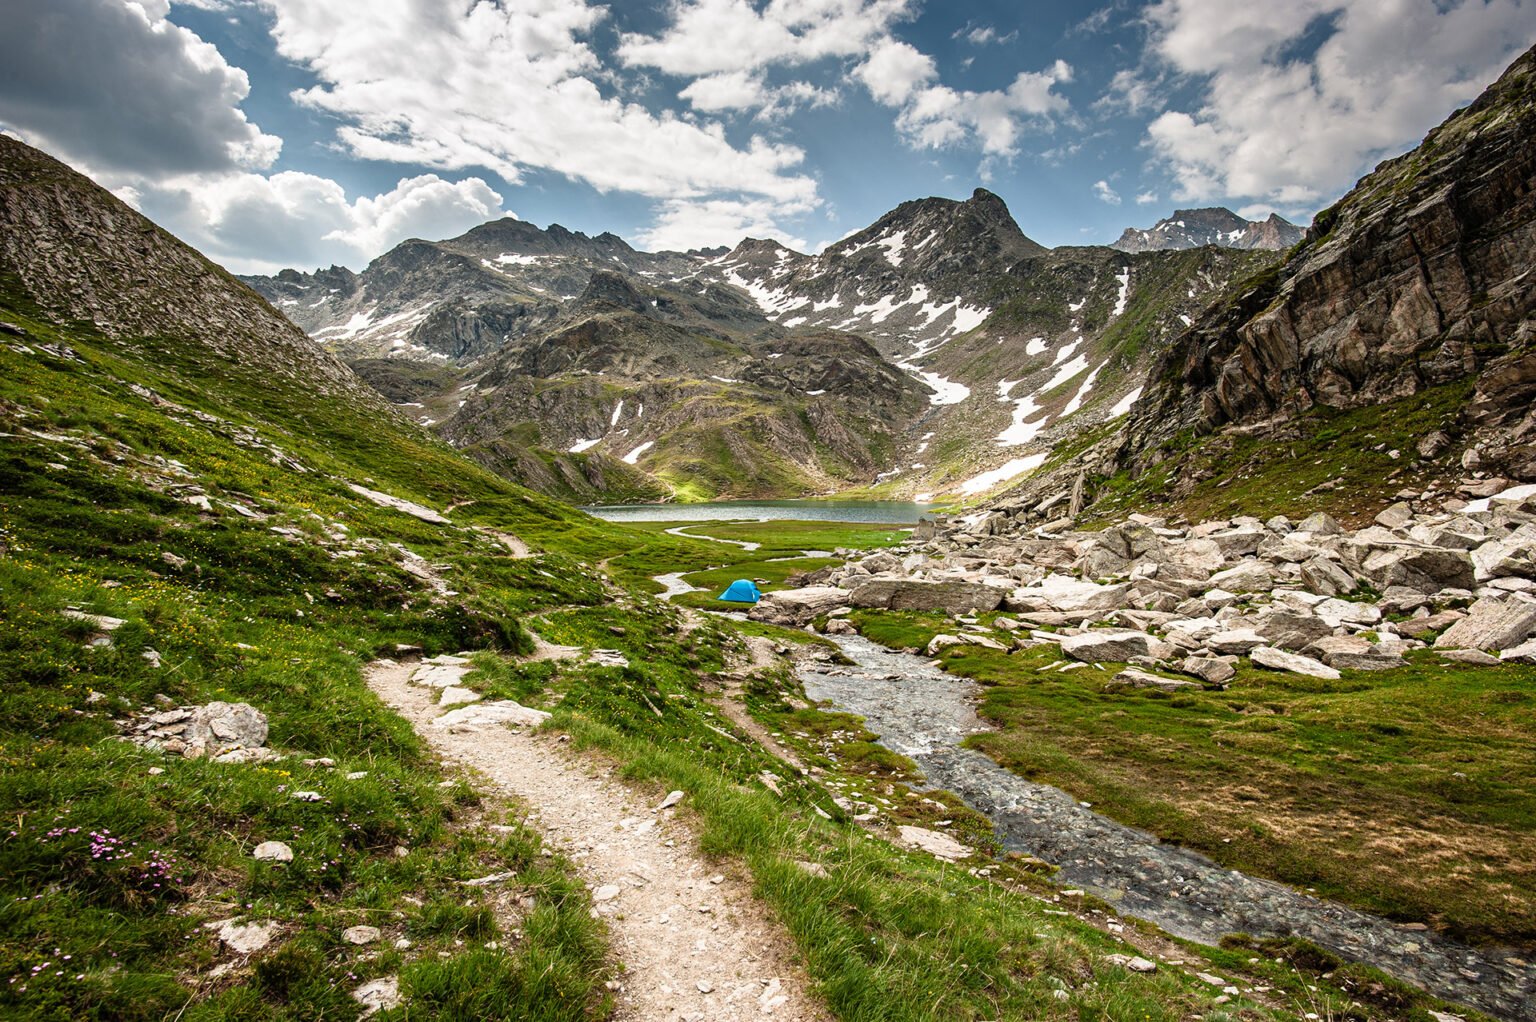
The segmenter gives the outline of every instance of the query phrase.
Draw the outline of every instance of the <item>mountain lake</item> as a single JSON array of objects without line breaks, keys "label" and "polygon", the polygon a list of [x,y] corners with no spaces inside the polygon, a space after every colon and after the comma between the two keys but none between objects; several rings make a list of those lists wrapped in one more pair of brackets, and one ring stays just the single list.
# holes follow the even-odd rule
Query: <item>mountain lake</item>
[{"label": "mountain lake", "polygon": [[604,520],[618,522],[676,522],[792,520],[915,525],[922,514],[939,505],[891,501],[774,500],[760,501],[726,501],[691,504],[638,504],[582,507],[587,513]]}]

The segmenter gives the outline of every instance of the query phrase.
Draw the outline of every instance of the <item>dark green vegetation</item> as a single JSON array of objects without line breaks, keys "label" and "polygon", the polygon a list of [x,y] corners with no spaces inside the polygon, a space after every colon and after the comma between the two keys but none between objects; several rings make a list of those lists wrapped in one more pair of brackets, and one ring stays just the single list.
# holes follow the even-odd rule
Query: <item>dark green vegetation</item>
[{"label": "dark green vegetation", "polygon": [[1124,471],[1093,483],[1097,499],[1091,513],[1095,520],[1112,521],[1138,509],[1148,513],[1178,512],[1193,522],[1242,514],[1265,517],[1282,512],[1297,518],[1324,510],[1351,524],[1371,516],[1404,488],[1422,489],[1430,482],[1461,471],[1446,460],[1423,459],[1417,451],[1418,440],[1438,429],[1454,434],[1457,416],[1474,387],[1471,380],[1439,386],[1397,401],[1345,411],[1320,406],[1287,424],[1278,435],[1260,436],[1235,432],[1201,436],[1185,432],[1163,445],[1157,465],[1139,473]]},{"label": "dark green vegetation", "polygon": [[[1536,863],[1531,854],[1536,823],[1536,763],[1530,755],[1529,737],[1536,725],[1536,668],[1445,666],[1430,650],[1412,655],[1410,666],[1383,672],[1348,672],[1333,682],[1245,666],[1226,692],[1104,694],[1102,685],[1120,666],[1087,667],[1066,673],[1041,670],[1061,658],[1049,647],[1003,654],[972,646],[944,651],[945,669],[985,685],[981,714],[1000,730],[973,738],[974,746],[1024,776],[1063,788],[1107,815],[1208,854],[1224,865],[1275,878],[1391,918],[1427,922],[1467,940],[1522,944],[1536,942]],[[893,647],[920,646],[948,624],[943,617],[865,613],[854,616],[866,636]]]}]

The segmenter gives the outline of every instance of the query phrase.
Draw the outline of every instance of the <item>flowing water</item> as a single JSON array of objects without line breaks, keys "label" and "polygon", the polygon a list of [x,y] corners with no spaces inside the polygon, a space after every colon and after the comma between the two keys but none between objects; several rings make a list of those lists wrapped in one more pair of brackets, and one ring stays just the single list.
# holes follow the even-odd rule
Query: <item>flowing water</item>
[{"label": "flowing water", "polygon": [[802,667],[799,675],[808,696],[864,717],[883,745],[918,762],[932,785],[955,792],[992,820],[1002,845],[1058,865],[1060,882],[1088,890],[1118,907],[1123,913],[1152,921],[1172,934],[1212,944],[1228,933],[1299,936],[1440,995],[1508,1019],[1536,1019],[1536,969],[1510,952],[1467,947],[1431,932],[1406,930],[1398,924],[1219,866],[1198,853],[1160,842],[1154,835],[1106,819],[1061,790],[1024,780],[980,753],[959,747],[965,737],[986,727],[974,713],[978,687],[969,680],[946,674],[924,659],[887,649],[858,636],[833,636],[854,667],[818,664]]}]

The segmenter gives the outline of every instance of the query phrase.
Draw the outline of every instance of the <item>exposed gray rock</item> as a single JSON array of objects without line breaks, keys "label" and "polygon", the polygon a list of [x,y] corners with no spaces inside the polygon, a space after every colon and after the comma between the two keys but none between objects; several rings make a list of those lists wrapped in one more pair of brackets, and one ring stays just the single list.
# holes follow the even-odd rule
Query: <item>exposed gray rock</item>
[{"label": "exposed gray rock", "polygon": [[1372,651],[1362,653],[1348,652],[1331,653],[1323,657],[1323,662],[1332,668],[1358,670],[1386,670],[1404,666],[1408,663],[1401,655]]},{"label": "exposed gray rock", "polygon": [[1269,645],[1288,650],[1299,651],[1318,639],[1332,634],[1334,628],[1315,615],[1282,609],[1273,609],[1259,616],[1253,630],[1263,637]]},{"label": "exposed gray rock", "polygon": [[516,701],[503,700],[494,702],[473,704],[449,711],[431,720],[430,725],[437,728],[452,729],[456,731],[472,730],[479,727],[506,724],[533,727],[543,724],[551,716],[548,712],[523,706]]},{"label": "exposed gray rock", "polygon": [[265,715],[248,704],[217,701],[195,708],[183,734],[187,749],[182,754],[188,758],[203,756],[215,756],[233,749],[252,749],[264,746],[268,733],[268,723]]},{"label": "exposed gray rock", "polygon": [[1141,688],[1149,688],[1169,692],[1196,689],[1202,687],[1194,682],[1153,674],[1134,668],[1126,668],[1114,676],[1105,686],[1105,691],[1112,691],[1128,687]]},{"label": "exposed gray rock", "polygon": [[1482,581],[1503,576],[1536,579],[1536,526],[1522,525],[1507,536],[1481,544],[1472,551],[1470,557],[1474,564],[1476,580]]},{"label": "exposed gray rock", "polygon": [[1330,636],[1318,639],[1302,650],[1303,654],[1329,662],[1329,657],[1335,655],[1369,655],[1374,647],[1369,640],[1359,636],[1348,635],[1346,636]]},{"label": "exposed gray rock", "polygon": [[798,589],[769,592],[747,613],[750,619],[793,628],[804,627],[816,618],[848,604],[849,591],[832,587],[807,587]]},{"label": "exposed gray rock", "polygon": [[1524,664],[1536,664],[1536,640],[1529,640],[1519,645],[1499,652],[1499,660],[1503,662],[1514,662]]},{"label": "exposed gray rock", "polygon": [[363,1006],[362,1017],[368,1017],[381,1010],[391,1010],[400,1006],[402,1002],[399,990],[399,981],[397,976],[391,976],[373,980],[354,989],[351,993],[352,998]]},{"label": "exposed gray rock", "polygon": [[1337,536],[1343,534],[1345,530],[1331,515],[1323,512],[1317,512],[1300,521],[1296,527],[1297,531],[1309,533],[1315,536]]},{"label": "exposed gray rock", "polygon": [[280,931],[280,925],[274,921],[262,923],[245,923],[234,919],[205,925],[215,929],[217,938],[231,950],[240,954],[251,954],[265,948]]},{"label": "exposed gray rock", "polygon": [[964,613],[996,610],[1008,592],[1002,588],[969,582],[930,582],[902,579],[868,581],[855,587],[847,597],[851,606],[897,610],[943,610],[950,613]]},{"label": "exposed gray rock", "polygon": [[285,843],[277,841],[266,841],[257,845],[252,854],[257,861],[267,861],[288,862],[293,860],[294,854],[291,848]]},{"label": "exposed gray rock", "polygon": [[1498,658],[1480,650],[1466,649],[1451,649],[1443,651],[1440,655],[1444,659],[1479,666],[1498,666],[1503,662]]},{"label": "exposed gray rock", "polygon": [[1148,656],[1154,639],[1149,635],[1141,631],[1092,629],[1079,635],[1066,637],[1061,640],[1062,653],[1085,663],[1116,662],[1128,662],[1132,657]]},{"label": "exposed gray rock", "polygon": [[1435,547],[1406,546],[1374,550],[1363,559],[1360,566],[1362,572],[1379,590],[1393,586],[1404,586],[1431,593],[1447,588],[1472,588],[1475,584],[1473,559],[1466,552]]},{"label": "exposed gray rock", "polygon": [[1315,557],[1301,565],[1300,574],[1302,583],[1312,592],[1327,596],[1342,595],[1352,592],[1359,586],[1354,576],[1335,562],[1325,557]]},{"label": "exposed gray rock", "polygon": [[1250,561],[1213,574],[1210,578],[1211,583],[1233,593],[1260,593],[1267,592],[1274,587],[1276,580],[1273,570],[1267,565],[1258,561]]},{"label": "exposed gray rock", "polygon": [[1208,648],[1219,654],[1241,655],[1249,653],[1252,649],[1266,645],[1266,639],[1251,628],[1239,628],[1214,633],[1207,636],[1204,641]]},{"label": "exposed gray rock", "polygon": [[1438,649],[1454,649],[1458,648],[1501,651],[1517,646],[1536,633],[1536,604],[1511,599],[1507,601],[1485,596],[1473,604],[1465,618],[1453,624],[1435,640],[1434,646]]},{"label": "exposed gray rock", "polygon": [[1423,617],[1414,618],[1396,623],[1395,627],[1399,634],[1420,638],[1450,626],[1467,615],[1463,610],[1450,609]]},{"label": "exposed gray rock", "polygon": [[1224,685],[1236,675],[1235,668],[1225,660],[1213,657],[1188,657],[1179,661],[1175,666],[1178,671],[1198,677],[1211,685]]},{"label": "exposed gray rock", "polygon": [[1260,646],[1250,651],[1248,655],[1255,664],[1272,669],[1290,672],[1323,679],[1336,680],[1341,676],[1337,670],[1321,662],[1305,656],[1268,647]]},{"label": "exposed gray rock", "polygon": [[1012,612],[1043,610],[1065,611],[1112,610],[1124,607],[1130,584],[1101,585],[1051,573],[1032,586],[1017,588],[1007,599],[1007,608]]},{"label": "exposed gray rock", "polygon": [[369,925],[355,925],[344,930],[342,934],[343,940],[349,944],[361,946],[377,942],[381,937],[381,931],[376,927]]}]

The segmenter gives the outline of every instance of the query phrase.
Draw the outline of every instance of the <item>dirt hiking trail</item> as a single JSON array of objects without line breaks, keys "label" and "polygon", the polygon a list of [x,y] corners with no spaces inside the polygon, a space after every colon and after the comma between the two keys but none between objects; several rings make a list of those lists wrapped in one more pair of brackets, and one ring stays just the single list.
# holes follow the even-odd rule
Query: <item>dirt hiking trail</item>
[{"label": "dirt hiking trail", "polygon": [[830,1016],[809,991],[810,984],[785,932],[750,891],[750,882],[702,858],[690,827],[670,809],[659,809],[607,775],[607,767],[583,762],[553,739],[502,724],[432,725],[444,710],[435,704],[438,691],[409,681],[418,665],[384,660],[368,667],[368,685],[392,708],[403,716],[441,757],[477,771],[493,788],[488,794],[518,800],[528,808],[528,821],[552,846],[574,861],[593,893],[595,908],[609,927],[614,955],[622,964],[616,994],[619,1022],[828,1022]]}]

